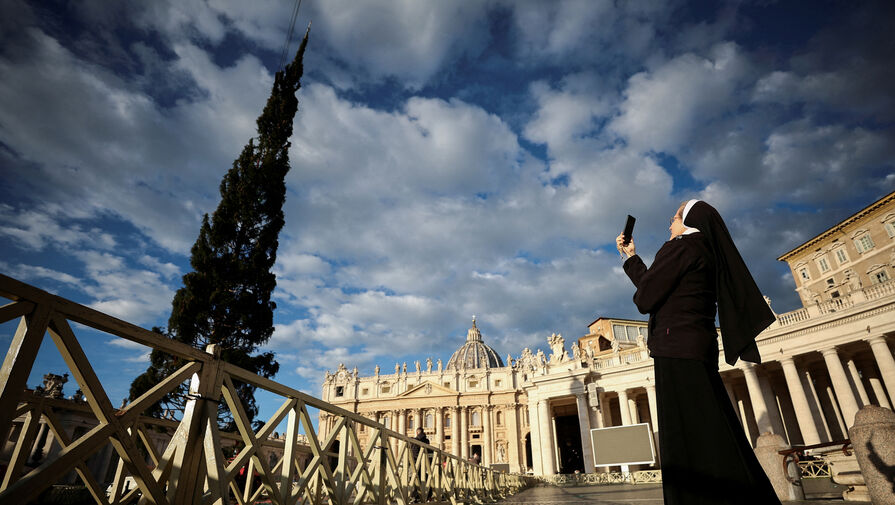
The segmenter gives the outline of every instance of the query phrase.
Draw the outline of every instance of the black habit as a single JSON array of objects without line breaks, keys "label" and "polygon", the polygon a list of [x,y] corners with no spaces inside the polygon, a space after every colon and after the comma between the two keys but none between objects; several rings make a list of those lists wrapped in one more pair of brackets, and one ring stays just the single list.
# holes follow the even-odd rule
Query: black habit
[{"label": "black habit", "polygon": [[[707,227],[715,234],[698,232],[680,236],[663,244],[649,269],[636,254],[624,262],[624,270],[637,288],[634,301],[640,312],[649,314],[648,348],[654,360],[659,444],[665,505],[732,504],[780,504],[766,475],[757,460],[730,401],[718,371],[718,340],[714,322],[716,303],[723,302],[725,308],[748,306],[760,311],[754,296],[768,309],[756,286],[745,303],[739,295],[745,292],[723,284],[739,281],[739,266],[748,273],[732,241],[720,246],[713,242],[720,233],[710,214],[718,212],[706,204],[703,208],[698,201],[692,208],[700,217],[697,224],[683,216],[685,225],[694,228]],[[743,318],[728,318],[727,323],[735,324],[734,339],[723,338],[727,361],[741,357],[750,361],[760,360],[753,338],[767,325],[765,316],[750,322],[748,310]],[[730,252],[731,246],[737,258],[718,258]],[[728,299],[719,300],[719,292]],[[747,280],[755,285],[750,275]]]}]

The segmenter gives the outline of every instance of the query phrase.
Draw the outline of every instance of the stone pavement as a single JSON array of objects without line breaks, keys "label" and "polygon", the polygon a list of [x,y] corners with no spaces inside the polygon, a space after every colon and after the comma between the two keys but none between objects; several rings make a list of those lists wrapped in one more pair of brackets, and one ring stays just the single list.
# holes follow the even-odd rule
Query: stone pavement
[{"label": "stone pavement", "polygon": [[[614,485],[604,485],[569,487],[562,488],[550,486],[540,486],[531,488],[499,502],[500,503],[520,505],[589,505],[593,504],[608,505],[663,505],[662,490],[661,484],[618,484]],[[844,504],[844,500],[809,500],[805,501],[785,501],[783,505],[827,505]],[[848,502],[849,505],[872,505],[868,502]]]}]

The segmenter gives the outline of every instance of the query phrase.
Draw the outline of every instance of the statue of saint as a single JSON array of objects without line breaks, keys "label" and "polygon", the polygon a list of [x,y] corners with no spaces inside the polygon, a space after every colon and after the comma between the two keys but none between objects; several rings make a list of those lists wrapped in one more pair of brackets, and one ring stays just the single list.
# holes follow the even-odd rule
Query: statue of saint
[{"label": "statue of saint", "polygon": [[431,357],[428,357],[426,361],[426,366],[427,372],[431,373],[433,365],[433,362]]}]

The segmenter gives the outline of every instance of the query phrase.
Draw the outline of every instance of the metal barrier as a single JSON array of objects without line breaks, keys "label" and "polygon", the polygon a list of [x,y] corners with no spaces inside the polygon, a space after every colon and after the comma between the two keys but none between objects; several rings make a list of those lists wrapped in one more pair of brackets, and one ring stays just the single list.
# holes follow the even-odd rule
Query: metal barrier
[{"label": "metal barrier", "polygon": [[[376,422],[220,360],[219,349],[212,345],[204,352],[0,274],[0,295],[12,302],[0,307],[0,323],[20,319],[0,372],[0,436],[7,442],[16,418],[25,417],[0,485],[0,503],[26,504],[70,472],[75,470],[97,503],[106,505],[132,502],[162,504],[251,504],[263,499],[273,504],[318,503],[342,504],[389,503],[407,504],[414,499],[453,503],[493,502],[537,483],[534,477],[501,473],[471,463],[393,431]],[[181,358],[183,366],[124,408],[114,408],[72,329],[71,321]],[[97,425],[73,441],[62,427],[50,402],[26,393],[26,383],[45,334],[49,334],[78,384]],[[234,381],[250,384],[283,398],[274,415],[258,430],[254,431],[235,392]],[[190,397],[179,422],[154,419],[141,415],[155,402],[188,380]],[[53,431],[62,448],[58,454],[22,475],[41,420]],[[110,443],[120,460],[109,495],[85,464],[88,458]],[[272,463],[260,455],[274,429],[285,419],[287,423],[282,456]],[[318,439],[309,412],[310,407],[339,417],[325,439]],[[220,432],[217,421],[218,403],[224,401],[231,411],[238,430],[235,434]],[[146,438],[147,426],[170,431],[170,441],[159,455]],[[221,447],[225,439],[236,445],[236,456],[226,460]],[[363,424],[371,434],[365,447],[360,444],[356,429]],[[137,487],[125,492],[122,482],[130,475]],[[239,483],[237,475],[246,468],[245,476],[259,475]],[[305,443],[310,457],[298,457]],[[421,446],[415,459],[411,446]]]},{"label": "metal barrier", "polygon": [[604,472],[569,474],[559,474],[541,477],[541,480],[551,485],[560,487],[577,486],[603,485],[610,484],[636,484],[661,483],[661,470],[644,470],[632,472]]}]

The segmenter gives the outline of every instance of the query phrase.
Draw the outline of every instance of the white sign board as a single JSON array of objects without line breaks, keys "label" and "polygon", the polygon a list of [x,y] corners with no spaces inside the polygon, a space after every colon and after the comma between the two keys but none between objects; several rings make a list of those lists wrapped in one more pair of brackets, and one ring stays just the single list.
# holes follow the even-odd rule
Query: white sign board
[{"label": "white sign board", "polygon": [[631,425],[603,428],[590,430],[590,434],[594,458],[594,465],[598,467],[640,464],[655,464],[655,449],[652,431],[647,423]]}]

